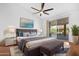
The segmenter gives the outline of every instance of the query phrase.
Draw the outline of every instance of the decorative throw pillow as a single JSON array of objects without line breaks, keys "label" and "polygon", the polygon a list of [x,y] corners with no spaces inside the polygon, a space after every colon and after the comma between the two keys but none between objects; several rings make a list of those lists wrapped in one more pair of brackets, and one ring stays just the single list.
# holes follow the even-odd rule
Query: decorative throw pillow
[{"label": "decorative throw pillow", "polygon": [[23,37],[23,32],[19,32],[19,36],[22,37]]},{"label": "decorative throw pillow", "polygon": [[28,32],[24,32],[23,35],[23,37],[27,37],[31,34]]}]

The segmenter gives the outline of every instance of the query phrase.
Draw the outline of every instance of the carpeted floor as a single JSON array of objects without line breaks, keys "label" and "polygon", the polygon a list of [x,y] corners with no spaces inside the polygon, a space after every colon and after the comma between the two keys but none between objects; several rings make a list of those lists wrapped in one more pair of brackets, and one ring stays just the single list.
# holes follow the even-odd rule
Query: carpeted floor
[{"label": "carpeted floor", "polygon": [[23,56],[23,54],[18,47],[19,46],[13,46],[11,47],[10,48],[11,56]]}]

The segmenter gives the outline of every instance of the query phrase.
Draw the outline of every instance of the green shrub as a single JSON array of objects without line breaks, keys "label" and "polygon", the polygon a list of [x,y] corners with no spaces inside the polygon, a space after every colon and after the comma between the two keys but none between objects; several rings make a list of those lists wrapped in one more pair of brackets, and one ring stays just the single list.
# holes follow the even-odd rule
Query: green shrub
[{"label": "green shrub", "polygon": [[73,25],[71,29],[72,29],[72,35],[74,36],[78,36],[79,32],[79,27],[77,25]]}]

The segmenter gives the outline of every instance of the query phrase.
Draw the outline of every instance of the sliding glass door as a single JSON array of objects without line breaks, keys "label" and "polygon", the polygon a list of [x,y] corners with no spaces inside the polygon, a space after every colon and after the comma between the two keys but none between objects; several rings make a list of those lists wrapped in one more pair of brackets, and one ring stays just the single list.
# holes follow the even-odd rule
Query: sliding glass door
[{"label": "sliding glass door", "polygon": [[50,21],[49,24],[49,37],[57,38],[57,21]]},{"label": "sliding glass door", "polygon": [[57,28],[57,39],[59,39],[68,40],[69,36],[69,33],[68,24],[63,24],[65,25],[58,25]]},{"label": "sliding glass door", "polygon": [[69,27],[68,29],[69,25],[69,21],[67,16],[66,18],[56,19],[58,20],[49,21],[49,37],[54,37],[58,39],[68,40],[69,36]]}]

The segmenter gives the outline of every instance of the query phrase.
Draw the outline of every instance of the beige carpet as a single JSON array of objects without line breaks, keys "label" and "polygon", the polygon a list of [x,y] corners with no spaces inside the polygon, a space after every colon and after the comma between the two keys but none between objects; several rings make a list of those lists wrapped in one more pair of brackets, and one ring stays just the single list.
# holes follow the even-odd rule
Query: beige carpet
[{"label": "beige carpet", "polygon": [[13,46],[11,47],[10,48],[11,56],[23,56],[23,54],[18,47],[19,46]]}]

